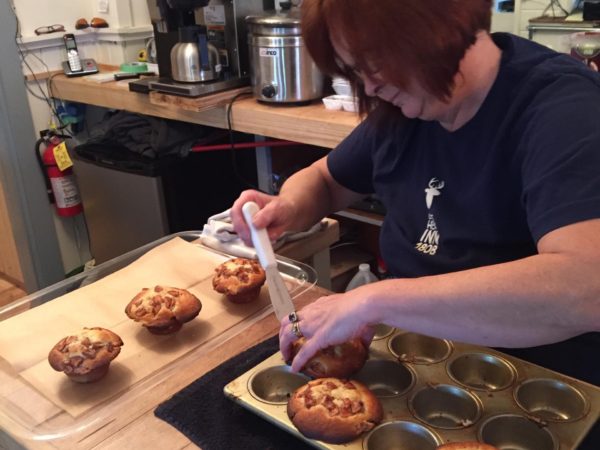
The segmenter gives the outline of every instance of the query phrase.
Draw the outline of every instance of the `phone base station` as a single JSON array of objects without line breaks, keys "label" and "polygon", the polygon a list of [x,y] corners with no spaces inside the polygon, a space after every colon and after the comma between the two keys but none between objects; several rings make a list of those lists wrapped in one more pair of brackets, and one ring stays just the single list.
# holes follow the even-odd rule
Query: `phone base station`
[{"label": "phone base station", "polygon": [[68,77],[88,75],[91,74],[98,73],[98,69],[97,65],[93,59],[89,58],[90,59],[81,59],[81,70],[77,71],[72,71],[67,61],[62,61],[62,67],[64,72]]}]

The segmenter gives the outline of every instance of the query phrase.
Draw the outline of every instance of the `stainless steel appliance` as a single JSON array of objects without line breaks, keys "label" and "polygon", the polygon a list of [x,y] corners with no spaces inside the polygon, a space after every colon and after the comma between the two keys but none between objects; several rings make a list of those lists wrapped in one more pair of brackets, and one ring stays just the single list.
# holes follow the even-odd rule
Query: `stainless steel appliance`
[{"label": "stainless steel appliance", "polygon": [[[153,12],[153,22],[157,63],[159,68],[159,79],[149,82],[149,89],[185,96],[199,96],[250,84],[250,74],[245,17],[251,14],[259,14],[274,7],[274,0],[148,0],[149,4],[154,2],[158,8],[149,8]],[[207,52],[202,51],[203,43],[196,42],[200,57],[207,57],[212,68],[192,67],[193,58],[184,55],[194,53],[193,44],[185,28],[202,26],[208,48]],[[174,46],[182,49],[173,53]],[[184,28],[182,40],[179,36]]]},{"label": "stainless steel appliance", "polygon": [[172,77],[175,81],[184,82],[201,82],[214,80],[219,77],[221,70],[221,65],[219,61],[219,54],[215,46],[207,42],[206,27],[197,26],[192,26],[180,27],[179,32],[180,38],[178,43],[173,46],[170,53],[172,72]]},{"label": "stainless steel appliance", "polygon": [[292,7],[266,15],[253,15],[246,18],[250,34],[249,39],[251,70],[251,78],[255,97],[260,101],[284,103],[303,103],[322,97],[324,77],[317,67],[305,46],[301,34],[301,24],[299,8]]}]

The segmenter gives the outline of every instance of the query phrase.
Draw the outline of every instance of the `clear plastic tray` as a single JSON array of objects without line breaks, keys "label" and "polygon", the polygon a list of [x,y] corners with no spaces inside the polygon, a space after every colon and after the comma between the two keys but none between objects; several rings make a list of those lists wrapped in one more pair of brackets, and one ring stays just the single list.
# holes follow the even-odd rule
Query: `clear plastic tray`
[{"label": "clear plastic tray", "polygon": [[[88,435],[103,427],[112,420],[113,413],[146,393],[175,371],[179,371],[191,364],[200,356],[218,347],[272,312],[272,306],[269,304],[250,315],[243,318],[232,327],[193,348],[182,356],[161,369],[125,388],[122,392],[81,415],[75,417],[60,409],[56,414],[40,423],[38,411],[39,403],[35,399],[48,403],[49,399],[24,379],[14,367],[5,359],[0,356],[0,428],[18,441],[26,445],[28,441],[44,441],[60,446],[62,440],[73,442],[84,433]],[[167,236],[98,266],[88,271],[43,289],[5,307],[0,309],[0,323],[27,310],[49,302],[77,289],[99,280],[129,265],[150,250],[174,238],[179,237],[216,255],[224,261],[232,256],[202,246],[196,243],[200,235],[200,231],[190,231],[177,233]],[[317,278],[316,273],[310,266],[278,256],[278,266],[285,279],[292,298],[296,298],[314,286]],[[47,342],[49,350],[56,342]],[[43,339],[43,328],[40,332],[40,339]],[[140,326],[131,321],[132,326]],[[202,311],[198,319],[202,319]]]}]

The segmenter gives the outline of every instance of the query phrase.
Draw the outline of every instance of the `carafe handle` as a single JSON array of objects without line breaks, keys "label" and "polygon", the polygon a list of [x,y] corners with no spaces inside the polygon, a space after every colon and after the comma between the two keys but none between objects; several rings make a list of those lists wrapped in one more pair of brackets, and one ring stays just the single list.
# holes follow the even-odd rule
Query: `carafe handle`
[{"label": "carafe handle", "polygon": [[211,57],[211,64],[215,65],[214,66],[213,69],[216,74],[220,73],[222,68],[220,62],[220,57],[218,49],[212,44],[208,43],[208,49],[210,53]]},{"label": "carafe handle", "polygon": [[202,33],[198,33],[198,53],[201,70],[211,70],[208,45],[207,38],[206,34]]}]

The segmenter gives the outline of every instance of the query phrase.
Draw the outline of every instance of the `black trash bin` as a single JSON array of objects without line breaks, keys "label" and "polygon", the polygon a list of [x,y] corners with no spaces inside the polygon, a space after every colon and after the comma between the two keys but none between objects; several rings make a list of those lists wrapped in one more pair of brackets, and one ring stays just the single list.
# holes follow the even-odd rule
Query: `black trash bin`
[{"label": "black trash bin", "polygon": [[[87,222],[92,255],[98,264],[111,259],[170,233],[189,230],[200,230],[210,216],[229,208],[241,191],[248,188],[245,182],[256,183],[256,162],[254,150],[235,150],[235,162],[230,151],[190,153],[185,157],[173,155],[153,159],[142,156],[117,145],[86,143],[74,148],[74,168],[80,190]],[[241,174],[241,179],[235,174]]]}]

